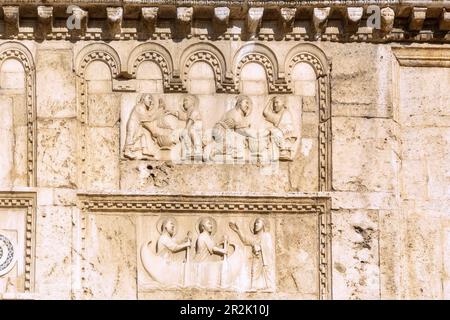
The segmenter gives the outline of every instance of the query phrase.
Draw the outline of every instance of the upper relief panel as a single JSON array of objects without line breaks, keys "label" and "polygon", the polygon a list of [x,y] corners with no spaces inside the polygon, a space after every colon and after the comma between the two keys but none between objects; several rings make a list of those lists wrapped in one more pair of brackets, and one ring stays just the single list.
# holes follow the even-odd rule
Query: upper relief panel
[{"label": "upper relief panel", "polygon": [[177,45],[178,50],[173,51],[174,43],[148,42],[127,50],[119,45],[93,44],[83,47],[76,57],[79,104],[79,114],[82,124],[80,132],[80,149],[81,183],[86,190],[156,190],[193,192],[200,191],[241,191],[258,192],[311,191],[326,190],[329,179],[329,61],[319,48],[305,44],[286,48],[277,55],[271,47],[258,43],[247,43],[234,49],[225,43],[191,42]]}]

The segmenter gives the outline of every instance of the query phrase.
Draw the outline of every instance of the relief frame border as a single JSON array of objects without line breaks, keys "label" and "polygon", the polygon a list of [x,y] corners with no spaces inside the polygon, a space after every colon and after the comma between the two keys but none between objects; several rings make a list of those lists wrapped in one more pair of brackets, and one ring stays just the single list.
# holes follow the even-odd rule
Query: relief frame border
[{"label": "relief frame border", "polygon": [[[156,213],[160,214],[167,210],[178,213],[195,213],[222,214],[242,212],[250,214],[317,214],[318,220],[318,263],[319,267],[318,274],[318,300],[332,300],[331,237],[331,201],[330,197],[284,196],[235,196],[213,195],[140,195],[118,194],[110,195],[106,194],[80,193],[78,197],[78,205],[80,209],[79,227],[80,231],[80,257],[86,257],[86,231],[88,215],[94,213]],[[86,260],[82,258],[79,265],[81,281],[80,285],[79,298],[83,298],[85,288],[85,266]]]},{"label": "relief frame border", "polygon": [[35,239],[36,217],[37,197],[35,192],[14,192],[0,191],[0,209],[14,209],[19,208],[26,209],[25,222],[25,249],[24,256],[25,270],[24,293],[30,293],[34,291],[35,267]]}]

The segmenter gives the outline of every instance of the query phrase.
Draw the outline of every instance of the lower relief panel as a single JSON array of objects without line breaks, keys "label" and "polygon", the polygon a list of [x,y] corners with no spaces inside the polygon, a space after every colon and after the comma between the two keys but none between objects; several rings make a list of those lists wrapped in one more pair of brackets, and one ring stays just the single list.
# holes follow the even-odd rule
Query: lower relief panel
[{"label": "lower relief panel", "polygon": [[34,289],[34,227],[36,200],[34,193],[18,192],[0,192],[0,298],[11,299],[29,298]]},{"label": "lower relief panel", "polygon": [[329,225],[328,200],[324,198],[209,197],[157,196],[106,196],[82,195],[83,213],[83,286],[84,298],[175,299],[193,299],[286,298],[305,299],[330,298],[329,278]]}]

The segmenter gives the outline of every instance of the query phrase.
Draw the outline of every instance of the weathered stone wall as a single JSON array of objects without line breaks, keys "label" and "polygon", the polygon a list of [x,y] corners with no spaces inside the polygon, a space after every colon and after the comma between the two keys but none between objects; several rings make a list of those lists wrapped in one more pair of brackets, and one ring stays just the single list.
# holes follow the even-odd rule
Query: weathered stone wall
[{"label": "weathered stone wall", "polygon": [[[354,42],[218,39],[190,37],[181,39],[125,40],[0,40],[0,48],[0,180],[0,233],[11,240],[13,255],[11,267],[0,269],[0,293],[6,298],[69,299],[118,298],[132,299],[161,298],[244,298],[361,299],[450,298],[450,90],[450,45]],[[285,96],[287,108],[292,111],[298,139],[294,157],[270,163],[222,163],[204,161],[179,163],[172,156],[181,152],[177,143],[169,155],[160,151],[155,159],[125,156],[129,117],[141,94],[151,93],[157,102],[161,98],[173,113],[178,109],[187,93],[196,96],[204,126],[213,127],[234,104],[236,95],[247,94],[253,104],[251,124],[264,127],[263,111],[270,97]],[[272,249],[274,282],[263,289],[252,287],[253,275],[243,273],[224,288],[207,284],[207,291],[190,285],[167,287],[152,280],[153,265],[147,267],[143,254],[147,242],[158,243],[164,216],[175,218],[177,242],[182,243],[189,231],[197,239],[201,217],[209,216],[215,224],[215,241],[225,248],[226,243],[243,254],[243,269],[251,270],[254,257],[252,251],[228,225],[235,222],[243,233],[250,234],[256,219],[262,216]],[[188,270],[183,251],[172,256]]]}]

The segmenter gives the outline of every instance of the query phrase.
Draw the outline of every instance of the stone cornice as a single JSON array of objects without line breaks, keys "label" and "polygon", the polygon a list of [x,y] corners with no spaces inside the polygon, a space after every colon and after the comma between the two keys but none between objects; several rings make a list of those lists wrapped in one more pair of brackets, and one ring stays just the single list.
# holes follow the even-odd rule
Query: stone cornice
[{"label": "stone cornice", "polygon": [[130,4],[159,6],[157,5],[187,5],[198,6],[237,5],[241,6],[245,4],[252,6],[256,6],[305,7],[318,6],[322,5],[331,6],[350,6],[360,5],[364,6],[373,4],[378,5],[393,5],[438,7],[450,5],[450,0],[360,0],[258,0],[170,0],[80,0],[76,1],[56,0],[37,1],[33,0],[0,0],[0,5],[20,5],[24,4],[43,5],[50,5],[54,4],[63,5],[75,4],[84,5],[125,5]]},{"label": "stone cornice", "polygon": [[450,67],[450,49],[448,48],[437,47],[431,46],[433,47],[393,47],[393,52],[398,61],[401,66],[412,67]]},{"label": "stone cornice", "polygon": [[[2,7],[0,26],[0,39],[38,39],[95,40],[164,39],[197,37],[205,39],[244,40],[254,39],[268,41],[275,40],[299,40],[312,41],[316,40],[346,42],[450,42],[450,1],[409,1],[393,0],[371,1],[357,0],[329,1],[325,0],[305,1],[295,1],[173,0],[64,1],[59,0],[35,1],[8,1],[0,0]],[[66,10],[69,5],[79,6],[81,11],[73,14],[82,15],[81,27],[76,30],[69,30],[65,23],[70,15]],[[377,6],[380,12],[379,27],[372,27],[367,22],[373,15],[373,6]]]}]

